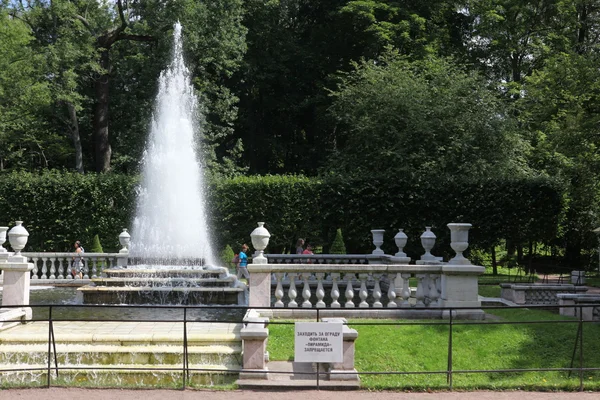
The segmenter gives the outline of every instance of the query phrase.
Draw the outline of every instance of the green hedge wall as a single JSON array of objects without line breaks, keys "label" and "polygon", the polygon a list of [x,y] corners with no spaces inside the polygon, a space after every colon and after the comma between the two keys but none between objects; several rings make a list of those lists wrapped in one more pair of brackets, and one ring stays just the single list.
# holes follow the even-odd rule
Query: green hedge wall
[{"label": "green hedge wall", "polygon": [[30,234],[26,251],[72,251],[74,240],[80,240],[86,249],[91,249],[93,237],[97,234],[106,251],[118,250],[118,235],[124,227],[128,227],[130,218],[135,206],[134,188],[138,181],[135,177],[108,174],[104,175],[88,174],[84,175],[70,172],[51,171],[38,174],[19,172],[0,175],[0,225],[12,227],[15,220],[23,220],[26,228]]},{"label": "green hedge wall", "polygon": [[[210,216],[213,235],[218,251],[228,244],[237,252],[242,243],[250,243],[249,235],[259,221],[264,221],[272,235],[268,251],[273,253],[289,251],[300,236],[317,245],[323,245],[325,252],[333,241],[337,229],[341,227],[348,253],[366,253],[372,250],[370,230],[376,228],[386,229],[384,249],[389,253],[397,252],[392,239],[398,228],[404,228],[410,239],[405,251],[414,258],[422,253],[419,238],[426,225],[431,226],[438,237],[437,254],[450,254],[448,222],[471,222],[474,226],[471,232],[471,246],[486,248],[504,238],[525,245],[529,240],[546,242],[556,237],[563,208],[563,196],[559,186],[551,179],[503,179],[472,181],[436,177],[417,179],[404,179],[396,177],[377,177],[359,180],[333,178],[319,179],[296,176],[255,176],[212,182],[208,187]],[[15,219],[22,219],[31,236],[26,251],[71,251],[72,243],[78,239],[89,244],[97,233],[106,252],[118,250],[118,235],[123,227],[128,227],[135,207],[135,188],[139,180],[135,177],[120,175],[86,175],[64,172],[46,172],[41,174],[20,173],[0,174],[0,224],[12,226]]]}]

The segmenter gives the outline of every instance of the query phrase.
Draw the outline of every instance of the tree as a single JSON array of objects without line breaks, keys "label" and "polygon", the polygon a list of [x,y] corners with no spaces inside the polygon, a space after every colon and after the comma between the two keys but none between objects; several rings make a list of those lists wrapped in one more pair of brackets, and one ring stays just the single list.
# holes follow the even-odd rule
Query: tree
[{"label": "tree", "polygon": [[486,88],[484,81],[476,74],[464,72],[447,60],[432,58],[419,62],[410,62],[393,51],[380,58],[357,63],[353,72],[342,75],[338,90],[332,92],[333,102],[331,113],[338,121],[339,152],[332,159],[324,173],[335,173],[347,176],[372,176],[378,173],[408,175],[417,178],[430,174],[479,177],[528,172],[525,160],[527,145],[518,135],[512,118],[494,92]]},{"label": "tree", "polygon": [[33,50],[31,44],[34,40],[29,27],[24,21],[10,16],[6,9],[0,8],[0,79],[0,169],[26,167],[32,165],[36,167],[47,167],[49,154],[44,141],[53,139],[46,124],[40,122],[40,115],[49,108],[52,103],[49,86],[45,79],[43,66],[45,62],[44,57]]},{"label": "tree", "polygon": [[567,190],[567,198],[563,230],[561,239],[566,249],[566,258],[570,267],[580,267],[585,264],[582,258],[582,249],[595,248],[596,240],[591,231],[600,221],[600,178],[599,174],[600,166],[598,127],[600,120],[598,105],[600,101],[600,73],[597,67],[600,60],[597,54],[579,54],[576,49],[572,52],[558,54],[547,59],[543,67],[526,79],[524,85],[524,97],[519,101],[520,119],[527,132],[534,148],[531,159],[532,165],[538,170],[561,179]]}]

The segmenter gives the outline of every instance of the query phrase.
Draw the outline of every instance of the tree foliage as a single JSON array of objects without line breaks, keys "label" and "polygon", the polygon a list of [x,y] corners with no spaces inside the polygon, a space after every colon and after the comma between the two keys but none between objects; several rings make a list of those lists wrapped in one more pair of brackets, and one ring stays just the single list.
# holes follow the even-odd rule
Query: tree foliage
[{"label": "tree foliage", "polygon": [[527,172],[525,155],[529,147],[516,133],[513,119],[503,104],[476,74],[464,72],[446,60],[432,58],[419,62],[411,62],[391,52],[375,61],[363,61],[355,65],[354,71],[343,75],[338,90],[333,92],[334,102],[330,111],[338,122],[338,151],[326,168],[340,175],[369,176],[375,170],[397,175],[412,176],[446,174],[461,176],[480,177]]}]

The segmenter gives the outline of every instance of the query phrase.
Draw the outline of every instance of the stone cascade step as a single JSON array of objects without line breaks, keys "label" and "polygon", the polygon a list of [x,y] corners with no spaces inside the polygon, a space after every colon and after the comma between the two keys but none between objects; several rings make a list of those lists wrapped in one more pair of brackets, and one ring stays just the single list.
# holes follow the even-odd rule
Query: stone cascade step
[{"label": "stone cascade step", "polygon": [[[58,384],[63,383],[101,386],[127,385],[142,386],[162,385],[177,386],[182,384],[184,366],[183,323],[115,323],[85,322],[71,323],[58,320],[55,324],[56,360],[60,371],[56,377],[54,347],[51,351],[51,379]],[[189,375],[189,382],[198,385],[225,384],[234,382],[242,365],[242,343],[240,335],[241,324],[217,324],[190,322],[187,326],[187,347]],[[0,386],[6,384],[31,384],[37,382],[44,383],[47,378],[48,356],[48,323],[33,323],[0,333]],[[112,333],[120,330],[128,333]]]},{"label": "stone cascade step", "polygon": [[109,278],[150,278],[154,279],[167,278],[182,278],[191,279],[214,278],[225,277],[228,270],[224,268],[206,269],[134,269],[109,269],[102,271]]},{"label": "stone cascade step", "polygon": [[[111,369],[104,369],[88,367],[84,369],[72,368],[60,368],[58,376],[52,368],[50,372],[52,385],[74,387],[78,386],[99,388],[108,387],[126,388],[126,387],[155,389],[161,387],[173,389],[182,387],[183,381],[183,374],[182,369],[166,368],[154,365],[140,365],[138,370],[121,369],[117,368]],[[227,369],[222,366],[202,366],[201,370],[194,370],[195,366],[190,365],[186,380],[186,386],[209,386],[234,384],[238,376],[237,371]],[[4,372],[0,374],[0,386],[5,387],[24,387],[45,386],[47,382],[47,364],[42,369],[34,371],[12,372]]]},{"label": "stone cascade step", "polygon": [[172,304],[176,305],[195,304],[205,304],[236,305],[241,303],[240,297],[245,295],[245,287],[192,287],[188,288],[180,287],[122,287],[104,286],[94,287],[86,286],[76,289],[82,294],[84,304]]},{"label": "stone cascade step", "polygon": [[223,278],[216,277],[200,278],[185,278],[181,277],[171,278],[155,278],[133,277],[92,278],[91,282],[96,286],[102,287],[106,286],[117,287],[132,287],[171,288],[175,288],[180,287],[185,288],[208,287],[230,287],[237,280],[235,276],[230,276]]},{"label": "stone cascade step", "polygon": [[[56,358],[60,366],[105,365],[139,365],[143,364],[181,366],[183,361],[183,345],[127,345],[123,346],[103,344],[95,345],[57,343],[56,348]],[[187,347],[189,364],[198,365],[219,365],[234,368],[241,366],[241,343],[237,344],[200,346],[194,345]],[[5,369],[9,365],[18,365],[47,364],[48,350],[47,344],[35,344],[31,345],[3,345],[0,349],[0,369]]]},{"label": "stone cascade step", "polygon": [[238,280],[236,276],[230,275],[227,268],[221,267],[208,267],[193,269],[180,269],[158,268],[154,269],[132,268],[109,269],[102,272],[107,277],[92,278],[92,284],[78,289],[84,304],[172,304],[189,305],[204,304],[227,305],[241,305],[247,303],[246,285]]}]

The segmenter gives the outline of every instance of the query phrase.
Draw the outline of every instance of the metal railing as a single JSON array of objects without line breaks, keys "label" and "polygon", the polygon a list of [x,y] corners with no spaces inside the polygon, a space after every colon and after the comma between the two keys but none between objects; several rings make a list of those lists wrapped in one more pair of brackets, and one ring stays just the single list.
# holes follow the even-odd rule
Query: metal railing
[{"label": "metal railing", "polygon": [[[462,307],[451,307],[441,308],[448,319],[436,320],[405,320],[373,322],[361,322],[356,320],[345,324],[353,326],[367,325],[372,326],[383,325],[406,326],[416,325],[423,326],[448,326],[447,367],[441,370],[425,371],[357,371],[357,375],[446,375],[448,389],[453,390],[453,377],[458,374],[541,372],[569,372],[569,378],[573,372],[579,375],[579,391],[585,390],[584,372],[600,371],[600,366],[584,367],[584,355],[583,326],[587,323],[597,324],[599,321],[587,321],[583,319],[583,310],[588,307],[599,307],[598,304],[580,304],[576,305],[561,305],[560,308],[575,308],[577,317],[554,320],[535,319],[514,321],[506,320],[461,320],[456,317],[458,312],[471,310],[522,309],[534,309],[549,310],[559,306],[517,306],[508,308],[503,306]],[[480,369],[455,369],[453,361],[454,342],[453,333],[456,326],[501,325],[529,325],[549,324],[577,324],[577,331],[573,345],[573,350],[569,367],[554,368],[550,367],[528,368]],[[92,369],[88,366],[62,368],[58,363],[54,322],[87,322],[175,322],[182,323],[183,334],[182,347],[182,366],[169,368],[163,366],[159,368],[143,367],[130,368],[123,365],[102,367],[94,367],[93,370],[164,371],[178,371],[182,373],[182,390],[189,386],[191,372],[205,372],[238,374],[242,372],[253,374],[290,374],[290,371],[233,369],[205,368],[190,368],[188,346],[189,348],[188,323],[232,323],[249,324],[254,323],[242,320],[235,321],[219,319],[205,320],[189,319],[188,310],[224,308],[231,310],[248,310],[250,307],[230,306],[225,307],[205,306],[145,305],[32,305],[26,306],[34,309],[43,308],[48,309],[48,318],[34,318],[27,322],[48,322],[47,365],[43,368],[0,368],[0,375],[9,372],[46,371],[47,376],[46,387],[52,387],[52,370],[58,378],[61,369],[76,370]],[[151,319],[59,318],[53,317],[53,310],[58,308],[65,309],[76,308],[145,309],[180,309],[183,313],[183,319]],[[303,310],[307,313],[314,313],[315,321],[320,322],[324,309],[312,308]],[[268,325],[291,325],[296,322],[270,320]],[[274,307],[251,307],[257,311],[272,311],[281,309]],[[317,369],[315,387],[320,389],[319,372]],[[314,372],[295,372],[294,374],[314,375]],[[2,307],[6,309],[25,307],[16,305]],[[385,308],[378,311],[382,313],[395,311]],[[341,372],[329,371],[328,374],[345,373]],[[354,313],[361,309],[352,309]]]}]

